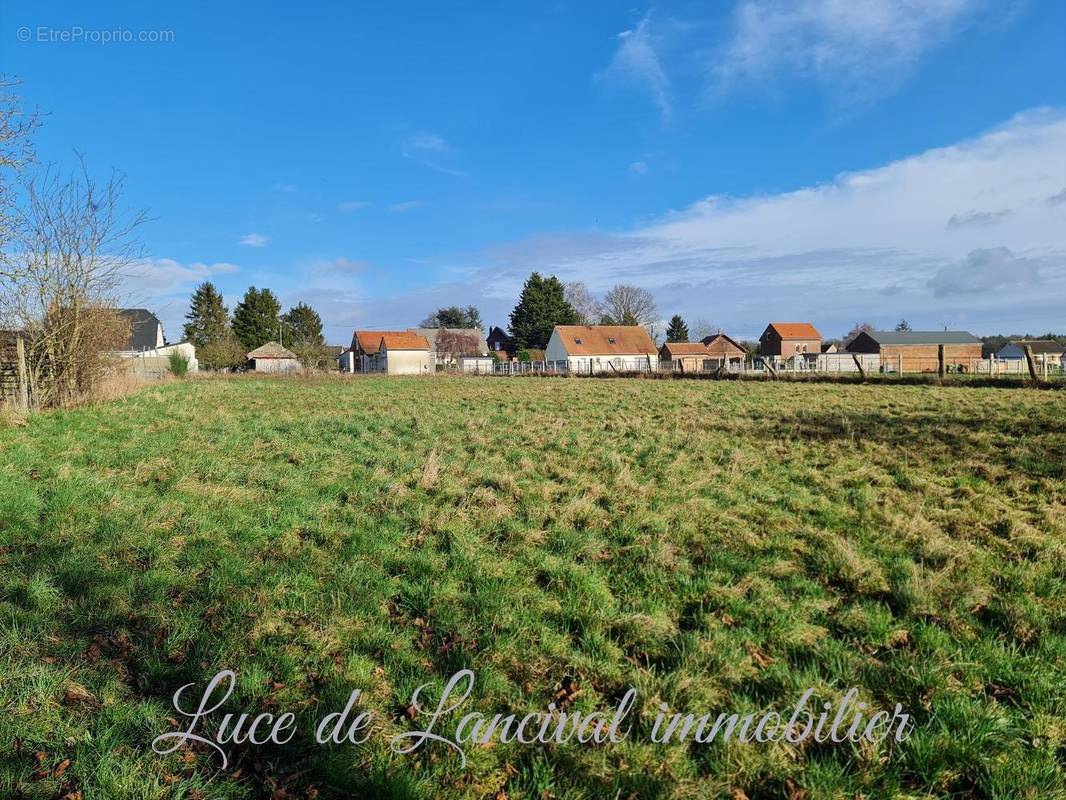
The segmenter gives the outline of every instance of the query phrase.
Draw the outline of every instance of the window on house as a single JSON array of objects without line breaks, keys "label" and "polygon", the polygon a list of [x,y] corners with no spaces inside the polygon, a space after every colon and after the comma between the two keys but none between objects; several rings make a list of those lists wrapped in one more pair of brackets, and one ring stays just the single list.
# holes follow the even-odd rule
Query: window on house
[{"label": "window on house", "polygon": [[575,336],[574,342],[579,345],[582,344],[582,340],[580,338],[576,337]]},{"label": "window on house", "polygon": [[608,337],[609,344],[613,345],[616,344],[616,341],[614,337]]}]

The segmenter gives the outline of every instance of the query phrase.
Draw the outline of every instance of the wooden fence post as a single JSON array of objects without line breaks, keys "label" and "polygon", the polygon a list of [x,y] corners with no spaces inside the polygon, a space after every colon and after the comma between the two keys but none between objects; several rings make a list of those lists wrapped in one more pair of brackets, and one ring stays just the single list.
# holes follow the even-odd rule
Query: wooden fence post
[{"label": "wooden fence post", "polygon": [[1024,352],[1031,379],[1035,383],[1039,383],[1040,379],[1036,368],[1034,356],[1030,345],[1026,344],[1024,347]]},{"label": "wooden fence post", "polygon": [[946,369],[945,366],[945,346],[942,344],[938,346],[938,377],[942,380],[945,376]]},{"label": "wooden fence post", "polygon": [[19,402],[20,408],[24,411],[29,411],[29,384],[24,342],[22,336],[16,336],[16,353],[17,361]]},{"label": "wooden fence post", "polygon": [[866,372],[857,353],[852,353],[853,359],[860,374],[862,380],[865,381],[866,379]]}]

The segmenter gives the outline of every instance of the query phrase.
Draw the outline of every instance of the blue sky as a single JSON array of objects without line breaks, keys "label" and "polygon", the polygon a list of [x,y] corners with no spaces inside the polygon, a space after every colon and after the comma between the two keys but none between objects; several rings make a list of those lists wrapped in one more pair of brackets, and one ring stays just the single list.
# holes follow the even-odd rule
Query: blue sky
[{"label": "blue sky", "polygon": [[[1066,330],[1066,7],[1061,1],[1008,4],[989,0],[807,0],[633,5],[619,3],[273,4],[254,10],[235,4],[84,4],[14,1],[0,8],[0,71],[21,78],[23,99],[48,113],[37,142],[41,161],[69,163],[76,147],[97,173],[116,168],[127,175],[127,202],[152,214],[140,234],[151,256],[128,282],[129,300],[157,310],[171,339],[178,337],[190,290],[202,279],[214,280],[233,304],[249,284],[272,287],[287,306],[303,299],[321,311],[329,340],[346,344],[354,327],[404,327],[445,303],[476,303],[488,323],[504,322],[526,275],[535,268],[601,291],[619,281],[651,288],[665,318],[676,312],[743,336],[757,335],[770,319],[811,320],[829,337],[862,320],[886,326],[905,316],[916,327],[962,327],[976,332]],[[120,32],[164,31],[169,41],[91,41]]]}]

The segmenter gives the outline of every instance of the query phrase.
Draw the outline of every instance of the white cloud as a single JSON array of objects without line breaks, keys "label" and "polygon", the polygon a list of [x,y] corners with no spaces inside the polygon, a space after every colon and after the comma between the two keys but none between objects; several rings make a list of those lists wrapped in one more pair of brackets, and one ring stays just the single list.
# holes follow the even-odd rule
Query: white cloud
[{"label": "white cloud", "polygon": [[423,207],[426,203],[421,200],[411,200],[409,201],[399,202],[389,206],[389,211],[396,213],[403,213]]},{"label": "white cloud", "polygon": [[631,173],[639,175],[647,175],[649,171],[649,165],[644,161],[634,161],[629,164],[628,169]]},{"label": "white cloud", "polygon": [[340,212],[351,212],[363,209],[369,206],[369,202],[361,201],[347,200],[339,203],[337,207]]},{"label": "white cloud", "polygon": [[733,36],[719,55],[716,74],[726,88],[739,82],[762,81],[784,73],[818,81],[853,97],[865,98],[890,89],[909,74],[925,53],[957,34],[968,17],[984,0],[744,0],[735,8]]},{"label": "white cloud", "polygon": [[[1046,202],[1062,189],[1061,176],[1066,165],[1066,117],[1048,110],[1018,116],[1006,125],[954,146],[931,150],[866,171],[845,174],[828,183],[779,194],[740,198],[712,196],[629,231],[552,234],[496,246],[484,254],[489,269],[468,275],[472,282],[491,274],[497,291],[514,293],[531,269],[579,280],[600,291],[618,280],[645,285],[656,293],[662,311],[714,319],[744,335],[758,333],[769,317],[812,319],[831,332],[864,318],[886,325],[905,315],[912,322],[936,326],[944,318],[984,328],[1011,329],[1062,327],[1061,309],[1050,298],[1066,296],[1066,226],[1061,207]],[[982,212],[995,216],[981,224],[947,224]],[[997,271],[1016,271],[1024,280],[993,278]],[[961,296],[957,290],[969,274],[974,291]]]},{"label": "white cloud", "polygon": [[293,193],[297,190],[296,186],[292,184],[282,183],[276,183],[275,186],[275,190],[282,193]]},{"label": "white cloud", "polygon": [[124,270],[120,290],[121,302],[128,307],[145,307],[157,314],[163,323],[168,340],[175,341],[180,338],[184,314],[191,293],[195,286],[216,276],[234,273],[240,269],[237,265],[225,262],[208,263],[196,262],[185,264],[170,258],[152,258],[137,261]]},{"label": "white cloud", "polygon": [[356,274],[364,271],[370,267],[369,261],[340,257],[331,260],[321,261],[313,265],[313,270],[318,273],[323,274]]},{"label": "white cloud", "polygon": [[467,178],[466,172],[454,166],[454,150],[444,138],[437,134],[424,132],[412,135],[406,138],[403,143],[401,149],[402,154],[407,158],[443,174],[459,178]]},{"label": "white cloud", "polygon": [[450,151],[451,147],[441,136],[431,133],[420,133],[408,137],[404,145],[405,151],[411,152],[416,151],[425,151],[441,153]]},{"label": "white cloud", "polygon": [[259,233],[249,233],[240,238],[239,244],[246,246],[257,247],[264,247],[269,241],[269,237]]},{"label": "white cloud", "polygon": [[669,121],[672,115],[673,107],[670,82],[660,60],[651,26],[651,12],[649,11],[635,28],[621,32],[617,36],[619,43],[610,63],[597,77],[601,79],[613,80],[631,84],[648,94],[656,105],[663,121]]}]

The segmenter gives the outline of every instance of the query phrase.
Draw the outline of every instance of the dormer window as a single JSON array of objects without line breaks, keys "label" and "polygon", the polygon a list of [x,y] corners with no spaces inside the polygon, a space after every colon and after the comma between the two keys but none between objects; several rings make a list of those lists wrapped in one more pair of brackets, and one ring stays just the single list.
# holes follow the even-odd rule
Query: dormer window
[{"label": "dormer window", "polygon": [[580,338],[576,337],[574,339],[575,344],[580,345],[582,344],[582,340]]},{"label": "dormer window", "polygon": [[609,344],[614,345],[616,344],[616,341],[614,337],[608,337],[608,340]]}]

